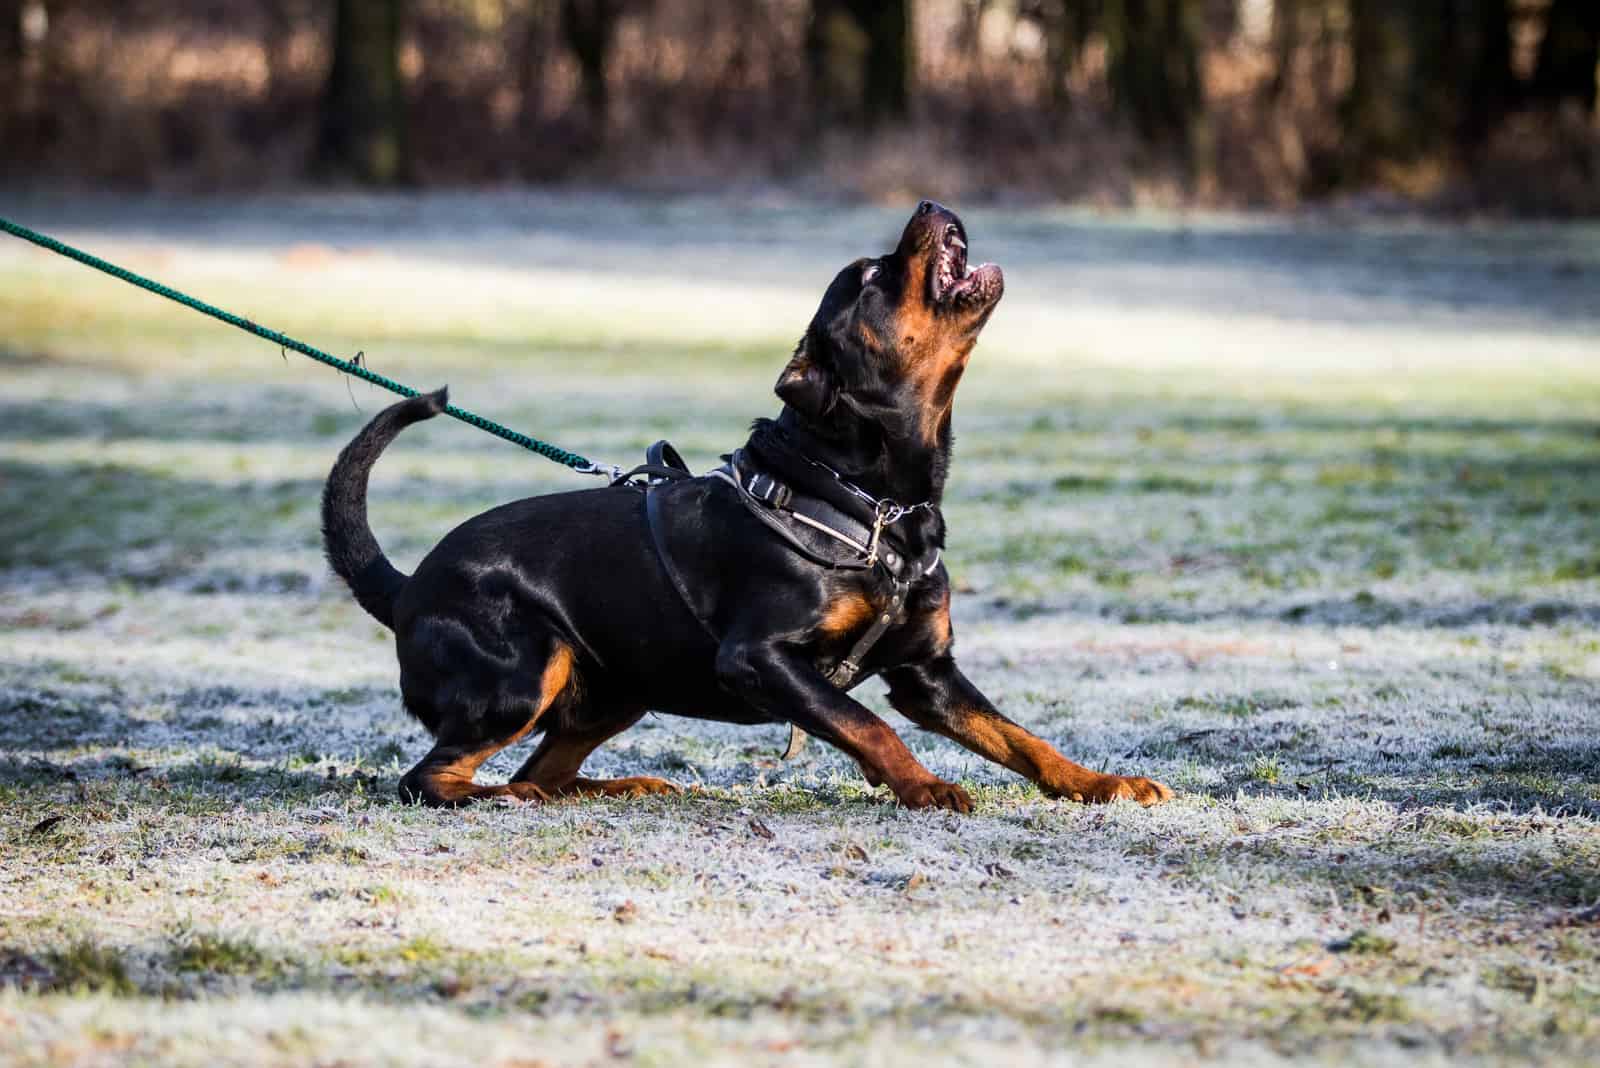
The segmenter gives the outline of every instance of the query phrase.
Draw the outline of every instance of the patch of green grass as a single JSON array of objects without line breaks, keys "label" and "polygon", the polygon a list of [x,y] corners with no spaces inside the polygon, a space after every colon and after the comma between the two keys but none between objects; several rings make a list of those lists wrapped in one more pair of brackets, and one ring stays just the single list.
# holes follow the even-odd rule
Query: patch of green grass
[{"label": "patch of green grass", "polygon": [[1276,784],[1281,780],[1282,770],[1279,761],[1274,757],[1263,755],[1258,755],[1253,759],[1250,770],[1250,776],[1254,781],[1270,784]]},{"label": "patch of green grass", "polygon": [[1397,994],[1383,991],[1353,988],[1346,988],[1340,992],[1341,1002],[1333,1011],[1333,1015],[1349,1018],[1364,1024],[1389,1023],[1404,1023],[1413,1019],[1413,1013],[1404,998]]},{"label": "patch of green grass", "polygon": [[1557,581],[1579,581],[1600,578],[1600,554],[1571,558],[1556,567],[1552,576]]},{"label": "patch of green grass", "polygon": [[229,937],[213,933],[198,932],[181,934],[174,939],[174,946],[169,955],[170,966],[179,972],[194,972],[218,975],[262,975],[278,971],[277,962],[257,944],[246,939]]},{"label": "patch of green grass", "polygon": [[132,997],[139,991],[130,976],[126,961],[120,952],[84,938],[63,949],[49,950],[43,955],[52,977],[51,984],[53,988],[71,991],[103,991],[117,996]]},{"label": "patch of green grass", "polygon": [[395,950],[395,956],[402,961],[417,964],[435,964],[445,959],[452,954],[449,946],[429,936],[416,936],[406,941]]},{"label": "patch of green grass", "polygon": [[1346,938],[1330,943],[1329,948],[1337,952],[1346,952],[1360,956],[1390,956],[1398,946],[1395,940],[1366,929],[1359,929]]},{"label": "patch of green grass", "polygon": [[1252,693],[1248,694],[1191,694],[1180,697],[1173,706],[1178,709],[1210,712],[1240,719],[1248,718],[1263,712],[1281,710],[1294,707],[1299,703],[1294,698],[1268,693]]}]

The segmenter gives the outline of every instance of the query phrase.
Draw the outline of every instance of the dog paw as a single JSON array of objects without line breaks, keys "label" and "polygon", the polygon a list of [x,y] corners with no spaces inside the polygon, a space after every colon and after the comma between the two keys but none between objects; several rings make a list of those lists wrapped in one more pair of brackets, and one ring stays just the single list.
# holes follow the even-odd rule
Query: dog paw
[{"label": "dog paw", "polygon": [[558,791],[564,797],[610,797],[635,798],[653,795],[679,795],[684,792],[678,785],[659,778],[644,776],[613,779],[599,780],[578,778]]},{"label": "dog paw", "polygon": [[1085,788],[1065,791],[1060,795],[1081,803],[1098,804],[1128,799],[1148,808],[1169,800],[1174,796],[1173,791],[1163,783],[1143,777],[1104,775]]},{"label": "dog paw", "polygon": [[898,801],[907,808],[916,809],[937,808],[962,813],[970,813],[973,807],[970,795],[959,785],[936,779],[915,784],[897,793]]},{"label": "dog paw", "polygon": [[604,791],[607,796],[638,797],[657,795],[681,795],[684,790],[675,784],[659,778],[642,776],[611,780],[607,782]]},{"label": "dog paw", "polygon": [[543,789],[535,784],[528,782],[512,782],[505,785],[505,793],[500,795],[502,799],[510,803],[517,803],[548,802],[552,800],[551,796]]}]

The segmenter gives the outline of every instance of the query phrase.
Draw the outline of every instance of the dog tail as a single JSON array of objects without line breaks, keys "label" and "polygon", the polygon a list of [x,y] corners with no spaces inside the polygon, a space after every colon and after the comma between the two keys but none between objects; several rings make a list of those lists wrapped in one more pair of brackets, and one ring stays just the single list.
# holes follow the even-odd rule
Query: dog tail
[{"label": "dog tail", "polygon": [[395,568],[383,552],[369,526],[366,501],[370,471],[382,452],[406,426],[438,415],[448,404],[448,390],[443,388],[433,393],[419,395],[384,409],[344,448],[331,470],[322,496],[322,527],[325,555],[334,572],[347,583],[359,604],[378,621],[392,628],[394,602],[408,577]]}]

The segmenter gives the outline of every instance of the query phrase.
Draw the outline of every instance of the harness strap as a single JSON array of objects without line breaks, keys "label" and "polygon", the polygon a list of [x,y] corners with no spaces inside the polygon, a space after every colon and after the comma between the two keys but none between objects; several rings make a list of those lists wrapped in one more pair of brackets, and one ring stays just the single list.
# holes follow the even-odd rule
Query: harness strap
[{"label": "harness strap", "polygon": [[625,472],[621,472],[610,482],[614,486],[640,486],[635,480],[640,479],[644,487],[666,482],[688,479],[692,477],[689,473],[669,466],[647,463],[637,466]]},{"label": "harness strap", "polygon": [[828,675],[829,680],[841,689],[850,689],[860,671],[862,660],[893,624],[904,619],[903,608],[911,582],[896,581],[890,601],[868,629],[854,645],[844,659],[839,662]]},{"label": "harness strap", "polygon": [[664,540],[663,524],[660,515],[660,493],[644,492],[647,525],[652,544],[660,564],[689,614],[715,643],[718,639],[710,625],[696,609],[686,584],[679,570],[675,565]]},{"label": "harness strap", "polygon": [[[821,554],[801,540],[782,520],[778,511],[765,505],[750,495],[741,479],[729,470],[730,465],[710,471],[707,476],[726,482],[734,487],[740,501],[750,513],[780,537],[796,551],[811,561],[829,569],[863,571],[871,567],[863,561],[836,561]],[[864,553],[865,547],[838,532],[817,524],[812,524],[822,532]]]},{"label": "harness strap", "polygon": [[666,439],[660,439],[646,449],[646,464],[679,472],[684,476],[692,474],[678,452]]},{"label": "harness strap", "polygon": [[[797,494],[769,474],[741,467],[742,453],[736,451],[725,466],[709,473],[734,486],[748,509],[805,556],[831,567],[867,570],[880,563],[894,582],[890,602],[842,659],[825,675],[830,683],[845,691],[856,683],[864,659],[892,625],[904,619],[904,606],[911,584],[933,573],[940,561],[941,551],[936,548],[924,564],[909,561],[892,548],[881,548],[882,524],[870,528],[827,502],[813,497]],[[772,513],[782,514],[844,544],[863,556],[862,562],[842,564],[820,558],[807,547]],[[789,741],[780,759],[791,761],[803,751],[809,735],[791,723]]]},{"label": "harness strap", "polygon": [[[908,561],[901,552],[884,544],[882,514],[871,528],[824,500],[797,493],[770,474],[742,466],[742,452],[735,452],[725,465],[704,475],[730,484],[747,510],[806,559],[834,570],[867,571],[881,565],[893,584],[889,602],[841,660],[824,674],[829,683],[848,691],[859,677],[864,659],[893,625],[904,620],[905,605],[911,586],[937,569],[942,553],[937,548],[923,561]],[[658,485],[692,477],[671,446],[663,440],[650,447],[646,463],[615,480],[614,485],[631,485],[644,490],[647,523],[658,560],[688,612],[714,641],[718,637],[698,611],[665,543],[658,493],[649,492]],[[800,539],[785,518],[814,530],[850,548],[861,559],[840,561],[827,558]],[[789,740],[781,759],[794,759],[803,749],[809,735],[791,723]],[[632,480],[643,475],[643,486]]]}]

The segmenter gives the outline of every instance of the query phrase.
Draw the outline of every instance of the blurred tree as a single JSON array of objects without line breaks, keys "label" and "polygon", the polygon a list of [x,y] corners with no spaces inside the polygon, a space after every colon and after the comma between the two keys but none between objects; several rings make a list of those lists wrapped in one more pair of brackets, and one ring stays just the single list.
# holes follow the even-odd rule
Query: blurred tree
[{"label": "blurred tree", "polygon": [[1597,100],[1597,69],[1600,65],[1600,0],[1552,0],[1547,16],[1545,32],[1540,45],[1530,95],[1536,101],[1551,105],[1570,100],[1578,102],[1589,113],[1594,114]]},{"label": "blurred tree", "polygon": [[[15,145],[13,126],[22,93],[22,66],[24,55],[24,41],[22,27],[22,0],[0,0],[0,144]],[[15,157],[15,148],[3,154],[9,160]],[[4,161],[0,161],[0,172],[9,169]]]},{"label": "blurred tree", "polygon": [[525,128],[530,128],[539,116],[554,27],[557,23],[559,14],[554,0],[526,0],[524,7],[524,23],[520,37],[520,47],[515,51],[516,74],[519,92],[521,120]]},{"label": "blurred tree", "polygon": [[591,122],[598,131],[604,131],[609,115],[609,93],[606,79],[607,61],[614,39],[618,21],[623,12],[624,0],[561,0],[561,28],[564,41],[578,63],[580,75],[580,91]]},{"label": "blurred tree", "polygon": [[24,42],[22,23],[23,0],[0,0],[0,78],[13,76],[20,66]]},{"label": "blurred tree", "polygon": [[1295,57],[1301,45],[1304,0],[1272,0],[1271,25],[1271,45],[1273,72],[1269,87],[1270,95],[1274,101],[1283,98],[1289,86],[1293,69]]},{"label": "blurred tree", "polygon": [[1071,99],[1068,78],[1082,51],[1094,26],[1089,0],[1024,0],[1019,6],[1019,17],[1030,19],[1037,24],[1044,42],[1044,66],[1052,108],[1059,115],[1069,108]]},{"label": "blurred tree", "polygon": [[336,0],[333,23],[333,58],[325,90],[315,154],[315,169],[324,174],[374,184],[393,184],[410,178],[405,127],[404,86],[398,58],[405,0]]},{"label": "blurred tree", "polygon": [[820,126],[844,122],[869,125],[906,118],[909,108],[914,65],[910,0],[812,0],[805,45],[814,113]]},{"label": "blurred tree", "polygon": [[1107,75],[1115,108],[1152,146],[1175,148],[1185,168],[1189,186],[1203,197],[1215,194],[1216,148],[1200,65],[1207,11],[1206,0],[1103,0],[1101,19],[1107,47]]},{"label": "blurred tree", "polygon": [[1468,150],[1477,146],[1511,107],[1518,92],[1512,65],[1512,14],[1510,0],[1453,0],[1453,6],[1458,8],[1450,54],[1454,69],[1453,78],[1462,88],[1459,114],[1456,118],[1453,131],[1459,145]]},{"label": "blurred tree", "polygon": [[1505,112],[1513,96],[1514,84],[1511,66],[1511,14],[1507,0],[1436,0],[1428,4],[1402,5],[1383,0],[1350,0],[1353,79],[1343,110],[1348,152],[1357,177],[1366,178],[1384,163],[1412,163],[1421,159],[1469,151]]},{"label": "blurred tree", "polygon": [[1388,162],[1412,162],[1436,146],[1438,129],[1425,113],[1423,93],[1430,81],[1428,67],[1437,55],[1439,23],[1444,15],[1430,9],[1443,6],[1431,3],[1424,12],[1385,0],[1350,0],[1352,82],[1342,110],[1349,158],[1359,178],[1368,178],[1374,169]]},{"label": "blurred tree", "polygon": [[274,101],[292,93],[292,83],[290,52],[295,32],[302,24],[306,13],[300,5],[287,0],[266,0],[260,5],[264,26],[262,46],[266,56],[267,91],[266,99]]},{"label": "blurred tree", "polygon": [[0,0],[0,174],[22,164],[36,147],[36,139],[39,132],[40,107],[36,95],[43,39],[47,31],[50,13],[41,0]]},{"label": "blurred tree", "polygon": [[1205,104],[1199,59],[1204,4],[1199,0],[1104,0],[1102,19],[1108,51],[1108,78],[1116,107],[1148,141],[1192,145]]}]

